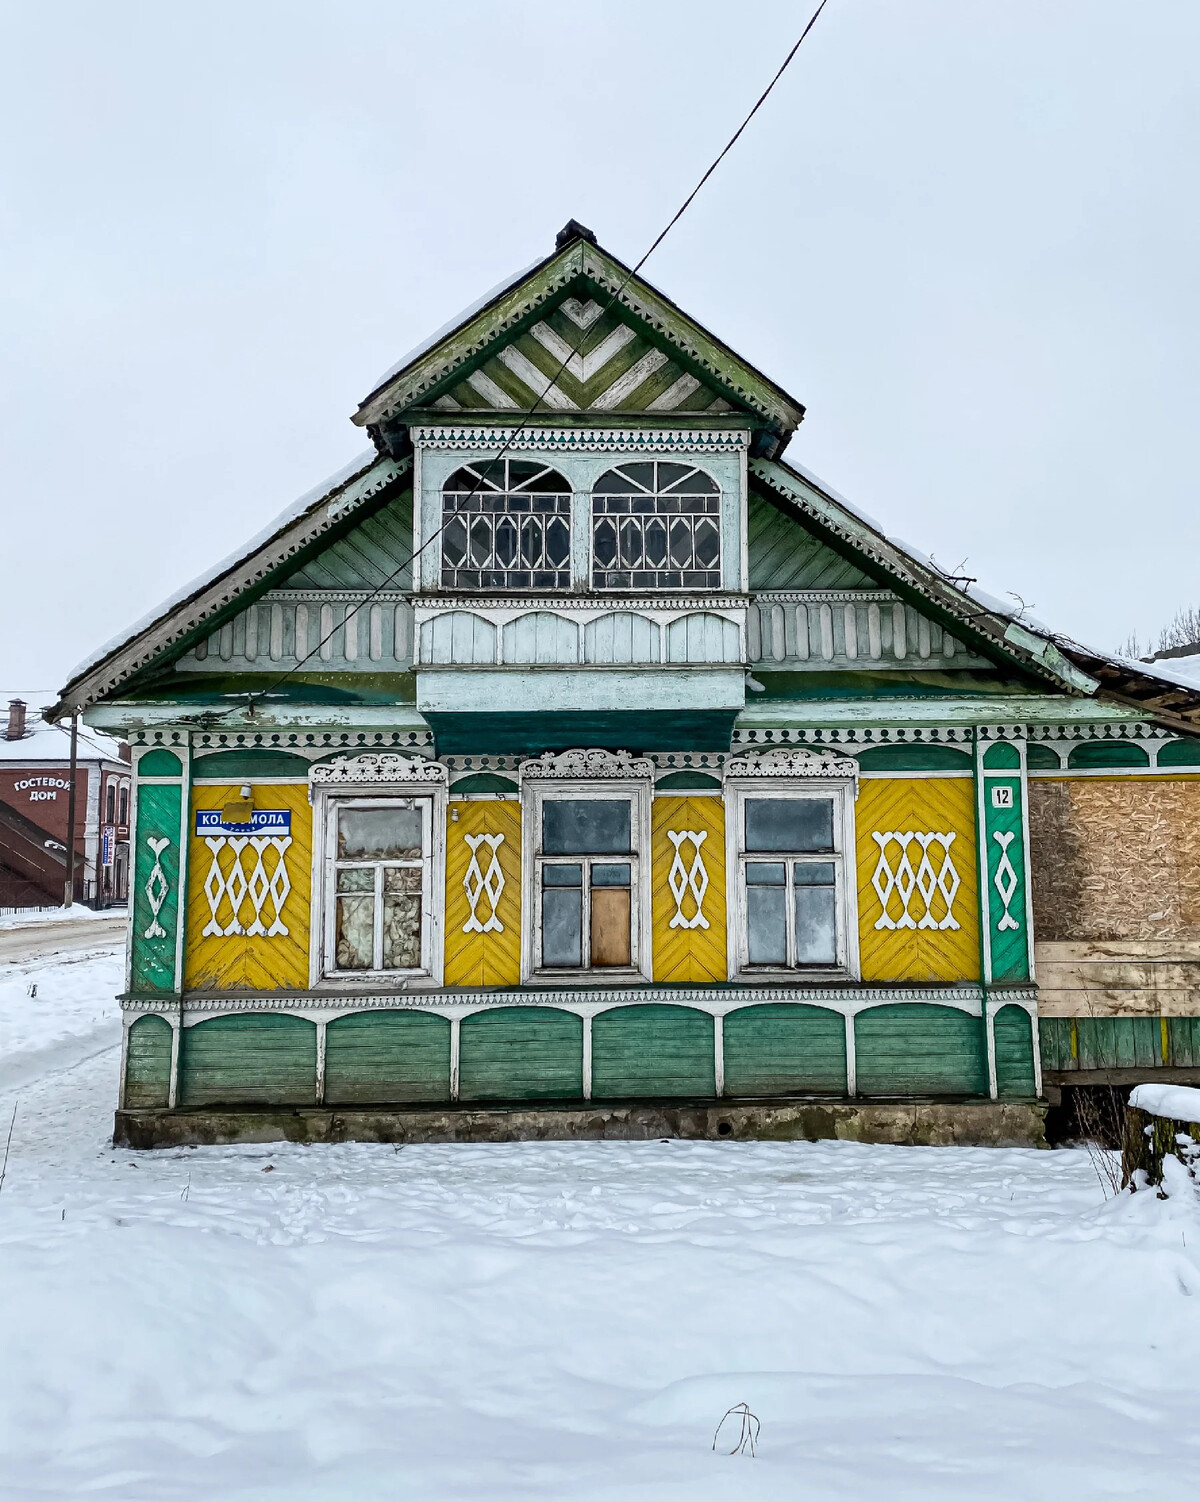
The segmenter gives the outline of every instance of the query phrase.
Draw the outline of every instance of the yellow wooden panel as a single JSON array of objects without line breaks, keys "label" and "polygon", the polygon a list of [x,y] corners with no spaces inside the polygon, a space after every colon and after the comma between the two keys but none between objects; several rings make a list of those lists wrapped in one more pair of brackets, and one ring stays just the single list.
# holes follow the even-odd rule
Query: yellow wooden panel
[{"label": "yellow wooden panel", "polygon": [[[196,809],[220,808],[239,797],[242,781],[228,787],[194,787],[189,822],[188,904],[184,966],[185,986],[191,989],[270,990],[307,987],[309,978],[309,937],[312,860],[312,819],[306,783],[254,786],[253,801],[257,809],[287,809],[291,811],[291,843],[282,851],[268,842],[259,850],[238,836],[214,841],[215,849],[194,834]],[[266,932],[225,932],[236,923],[244,929],[260,926]]]},{"label": "yellow wooden panel", "polygon": [[[520,984],[521,940],[521,807],[517,799],[453,803],[448,812],[447,835],[444,982],[447,986],[500,986]],[[493,863],[493,852],[499,869],[499,881]],[[477,896],[472,909],[471,895]]]},{"label": "yellow wooden panel", "polygon": [[[727,980],[724,804],[718,796],[660,796],[652,801],[652,886],[653,974],[656,981],[683,983]],[[696,888],[704,894],[698,905]],[[672,889],[672,867],[675,872],[675,890]]]},{"label": "yellow wooden panel", "polygon": [[978,889],[974,807],[974,783],[971,779],[911,778],[864,779],[856,806],[860,956],[862,979],[922,982],[950,982],[979,979]]}]

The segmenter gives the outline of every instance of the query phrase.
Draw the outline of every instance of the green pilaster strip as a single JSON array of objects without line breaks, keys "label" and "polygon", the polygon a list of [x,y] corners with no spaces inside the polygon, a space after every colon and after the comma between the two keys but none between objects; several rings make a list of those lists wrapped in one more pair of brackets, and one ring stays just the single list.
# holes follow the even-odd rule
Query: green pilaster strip
[{"label": "green pilaster strip", "polygon": [[987,948],[990,952],[989,984],[1004,984],[1027,981],[1030,977],[1027,887],[1028,862],[1026,846],[1025,787],[1020,752],[1011,744],[995,743],[983,753],[981,812],[982,877],[986,887]]},{"label": "green pilaster strip", "polygon": [[137,1019],[130,1028],[127,1045],[124,1105],[127,1109],[164,1108],[169,1104],[172,1040],[172,1026],[161,1017],[148,1016]]},{"label": "green pilaster strip", "polygon": [[136,993],[175,991],[177,941],[180,918],[180,838],[183,783],[137,783],[136,810],[130,988]]}]

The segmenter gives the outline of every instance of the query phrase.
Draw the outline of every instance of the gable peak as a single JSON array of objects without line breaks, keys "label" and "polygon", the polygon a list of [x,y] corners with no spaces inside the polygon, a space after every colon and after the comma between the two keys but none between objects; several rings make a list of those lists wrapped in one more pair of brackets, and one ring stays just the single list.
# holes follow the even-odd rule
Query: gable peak
[{"label": "gable peak", "polygon": [[598,244],[597,238],[594,232],[572,217],[557,234],[555,244],[556,250],[561,250],[577,240],[584,240],[594,245]]}]

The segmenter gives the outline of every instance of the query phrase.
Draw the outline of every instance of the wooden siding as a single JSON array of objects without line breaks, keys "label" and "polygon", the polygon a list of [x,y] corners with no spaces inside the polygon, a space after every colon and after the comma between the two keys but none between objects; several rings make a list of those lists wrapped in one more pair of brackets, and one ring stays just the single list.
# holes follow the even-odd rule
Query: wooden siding
[{"label": "wooden siding", "polygon": [[[860,956],[863,981],[951,982],[979,978],[979,926],[973,779],[962,778],[893,778],[864,781],[856,806]],[[928,908],[916,880],[921,873],[921,849],[915,834],[953,835],[949,846],[937,841],[929,846],[934,875],[942,872],[947,850],[954,870],[943,875],[946,888],[954,889],[953,902],[948,905],[942,890],[932,889]],[[906,909],[900,887],[909,880],[907,871],[889,895],[886,917],[873,877],[887,891],[887,873],[880,870],[881,847],[893,874],[900,874],[902,847],[908,855],[913,885]],[[904,843],[894,839],[882,846],[873,835],[906,835]],[[956,927],[939,927],[949,917]],[[927,873],[921,883],[930,887]]]},{"label": "wooden siding", "polygon": [[[309,975],[309,934],[312,846],[312,820],[306,784],[265,784],[254,787],[254,802],[257,809],[287,809],[291,811],[291,843],[281,857],[274,849],[264,851],[264,866],[269,877],[278,859],[284,860],[291,885],[280,915],[287,929],[286,935],[204,934],[215,919],[206,890],[215,891],[214,861],[222,877],[228,879],[236,856],[227,840],[214,855],[203,838],[194,835],[196,809],[219,808],[239,794],[239,784],[223,787],[193,787],[188,833],[190,839],[185,982],[188,989],[215,990],[274,990],[306,987]],[[233,919],[232,899],[224,894],[216,906],[215,923],[227,928]],[[254,907],[249,894],[239,904],[239,919],[245,928],[252,922]],[[254,856],[248,847],[242,851],[242,870],[249,877]],[[275,910],[269,895],[263,906],[264,920],[269,922]]]},{"label": "wooden siding", "polygon": [[[176,988],[176,958],[180,903],[180,831],[183,788],[180,784],[137,784],[136,842],[131,880],[132,913],[131,934],[131,988],[134,993],[173,993]],[[157,862],[166,891],[157,917],[150,903],[148,891]],[[152,890],[162,891],[156,878]]]},{"label": "wooden siding", "polygon": [[756,489],[751,489],[748,499],[747,522],[750,590],[781,589],[875,589],[879,582],[854,563],[823,543]]},{"label": "wooden siding", "polygon": [[579,1099],[583,1092],[583,1022],[579,1017],[558,1009],[538,1007],[505,1007],[478,1013],[463,1019],[460,1035],[459,1100]]},{"label": "wooden siding", "polygon": [[994,1019],[995,1060],[998,1094],[1000,1098],[1032,1098],[1036,1096],[1032,1020],[1023,1008],[1010,1005],[1000,1008]]},{"label": "wooden siding", "polygon": [[332,1020],[326,1028],[325,1103],[331,1105],[397,1104],[448,1101],[450,1097],[451,1025],[447,1019],[431,1014],[412,1011],[379,1009],[352,1014]]},{"label": "wooden siding", "polygon": [[161,1017],[145,1016],[139,1018],[131,1025],[127,1039],[125,1085],[123,1096],[123,1107],[130,1110],[165,1108],[169,1102],[172,1037],[172,1026]]},{"label": "wooden siding", "polygon": [[505,624],[502,630],[503,659],[507,663],[549,665],[573,665],[580,661],[579,629],[576,622],[553,612],[544,610],[529,612]]},{"label": "wooden siding", "polygon": [[1178,1068],[1200,1068],[1200,1017],[1080,1017],[1039,1018],[1043,1069],[1055,1072],[1083,1070]]},{"label": "wooden siding", "polygon": [[[658,796],[652,803],[652,918],[653,972],[655,980],[672,983],[721,982],[727,979],[724,804],[718,796]],[[686,832],[704,836],[698,848],[692,839],[679,841],[680,863],[689,875],[698,854],[707,877],[702,906],[698,909],[691,886],[686,886],[678,904],[670,882],[676,849],[668,834]],[[684,927],[676,918],[692,923],[699,915],[706,926]],[[683,875],[676,871],[677,885]]]},{"label": "wooden siding", "polygon": [[413,661],[413,612],[411,602],[390,590],[373,596],[368,590],[330,592],[274,590],[229,620],[177,660],[176,667],[183,671],[260,673],[276,664],[293,667],[303,662],[308,672],[408,672]]},{"label": "wooden siding", "polygon": [[855,1017],[856,1074],[858,1094],[869,1097],[987,1095],[988,1085],[982,1020],[956,1009],[921,1003],[899,1003],[870,1008]]},{"label": "wooden siding", "polygon": [[411,488],[386,504],[316,555],[282,582],[281,588],[320,590],[375,589],[387,579],[391,590],[407,592],[411,587],[410,555],[412,550],[412,492]]},{"label": "wooden siding", "polygon": [[1200,1013],[1200,939],[1123,939],[1038,943],[1035,947],[1039,993],[1038,1008],[1040,1017],[1105,1016],[1190,1016]]},{"label": "wooden siding", "polygon": [[844,1095],[847,1089],[846,1021],[841,1014],[822,1007],[783,1003],[744,1007],[726,1015],[723,1025],[725,1095],[733,1097],[758,1097],[795,1094]]},{"label": "wooden siding", "polygon": [[658,663],[660,656],[659,626],[647,617],[628,611],[615,611],[587,622],[584,627],[584,657],[586,662],[594,664],[643,664]]},{"label": "wooden siding", "polygon": [[[521,804],[515,799],[451,803],[447,821],[444,985],[482,987],[520,984],[521,936]],[[488,891],[480,891],[475,907],[475,923],[468,927],[473,916],[466,882],[470,872],[473,888],[478,882],[472,867],[472,842],[482,835],[501,836],[495,851],[504,885],[493,910]],[[487,879],[493,853],[487,841],[477,842],[474,855],[480,878]],[[500,928],[486,928],[493,918],[499,922]]]},{"label": "wooden siding", "polygon": [[693,1008],[661,1004],[645,1004],[612,1009],[595,1016],[592,1025],[592,1097],[598,1099],[657,1097],[715,1097],[714,1018]]},{"label": "wooden siding", "polygon": [[765,593],[751,600],[747,614],[747,648],[750,661],[758,666],[851,671],[885,667],[912,670],[948,670],[991,668],[990,661],[969,651],[958,639],[887,591],[815,591]]},{"label": "wooden siding", "polygon": [[183,1029],[180,1054],[179,1101],[185,1107],[221,1104],[302,1106],[316,1103],[317,1045],[315,1024],[305,1019],[281,1013],[222,1015]]}]

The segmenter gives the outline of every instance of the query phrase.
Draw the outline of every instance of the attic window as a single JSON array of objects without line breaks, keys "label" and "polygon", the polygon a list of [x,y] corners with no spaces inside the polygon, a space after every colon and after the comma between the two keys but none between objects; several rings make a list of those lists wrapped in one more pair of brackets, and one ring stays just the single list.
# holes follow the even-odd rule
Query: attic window
[{"label": "attic window", "polygon": [[713,589],[721,587],[720,489],[704,470],[668,460],[627,463],[603,474],[592,495],[592,581],[596,589]]},{"label": "attic window", "polygon": [[443,524],[441,548],[441,586],[448,589],[549,590],[569,589],[571,581],[571,486],[559,472],[535,462],[507,459],[464,465],[443,486]]}]

